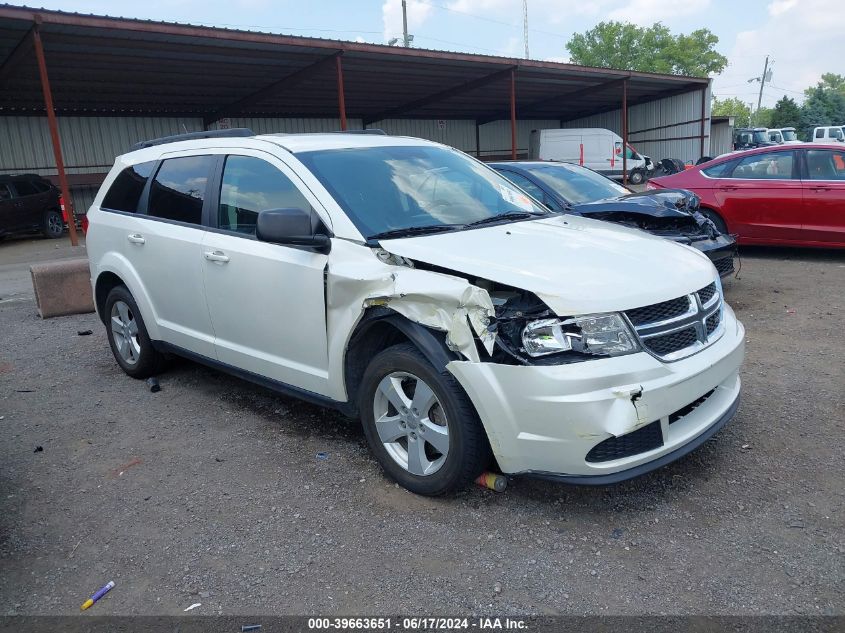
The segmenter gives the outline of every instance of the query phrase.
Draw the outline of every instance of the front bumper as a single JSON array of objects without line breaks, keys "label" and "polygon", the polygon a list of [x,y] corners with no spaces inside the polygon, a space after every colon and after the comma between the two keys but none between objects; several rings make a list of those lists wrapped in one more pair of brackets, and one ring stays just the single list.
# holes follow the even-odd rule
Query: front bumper
[{"label": "front bumper", "polygon": [[[483,423],[500,468],[507,474],[534,474],[572,482],[605,484],[633,477],[677,459],[705,441],[731,418],[737,407],[740,391],[739,371],[744,355],[744,329],[726,304],[724,314],[725,331],[719,340],[693,356],[667,364],[645,353],[557,366],[523,366],[453,361],[447,366],[469,395]],[[588,461],[588,455],[596,446],[612,438],[628,436],[646,427],[658,432],[658,443],[641,452],[601,461]],[[692,402],[698,405],[688,411]]]}]

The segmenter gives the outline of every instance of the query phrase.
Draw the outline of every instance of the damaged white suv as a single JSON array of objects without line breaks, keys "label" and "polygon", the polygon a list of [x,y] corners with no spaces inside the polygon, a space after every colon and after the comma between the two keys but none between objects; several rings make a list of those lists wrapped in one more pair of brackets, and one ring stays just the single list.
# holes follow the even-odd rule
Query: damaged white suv
[{"label": "damaged white suv", "polygon": [[734,415],[739,401],[745,331],[723,299],[719,276],[709,259],[694,249],[615,224],[550,212],[493,170],[457,150],[420,139],[349,133],[255,136],[246,129],[152,140],[117,160],[90,209],[87,243],[96,306],[119,366],[139,379],[159,371],[166,353],[182,355],[277,390],[359,416],[374,454],[391,477],[413,492],[435,496],[466,484],[494,461],[503,473],[536,475],[573,483],[605,484],[627,479],[666,464],[701,445]]}]

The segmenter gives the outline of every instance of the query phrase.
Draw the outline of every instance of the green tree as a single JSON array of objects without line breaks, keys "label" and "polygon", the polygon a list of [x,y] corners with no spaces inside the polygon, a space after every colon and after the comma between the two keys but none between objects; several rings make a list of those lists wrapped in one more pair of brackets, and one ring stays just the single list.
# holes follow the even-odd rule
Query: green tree
[{"label": "green tree", "polygon": [[735,97],[721,100],[714,97],[711,112],[711,116],[733,116],[735,119],[734,124],[737,128],[750,126],[751,112],[750,107],[739,99]]},{"label": "green tree", "polygon": [[687,35],[675,35],[666,27],[659,23],[646,27],[614,21],[600,23],[584,33],[573,35],[566,45],[573,63],[590,66],[648,72],[695,76],[707,76],[720,73],[727,64],[727,58],[716,51],[715,47],[719,38],[707,29],[699,29]]},{"label": "green tree", "polygon": [[751,120],[754,127],[776,127],[771,124],[773,118],[774,110],[765,106],[762,106],[753,113]]},{"label": "green tree", "polygon": [[773,110],[769,127],[778,128],[792,127],[799,128],[801,111],[796,102],[791,97],[783,96],[776,104]]}]

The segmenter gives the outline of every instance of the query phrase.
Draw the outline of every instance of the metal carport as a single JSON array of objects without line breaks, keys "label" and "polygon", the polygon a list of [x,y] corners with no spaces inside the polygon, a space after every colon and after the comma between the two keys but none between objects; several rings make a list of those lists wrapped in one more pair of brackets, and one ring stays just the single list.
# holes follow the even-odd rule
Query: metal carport
[{"label": "metal carport", "polygon": [[[701,93],[696,132],[703,152],[709,131],[709,79],[592,68],[552,62],[397,47],[82,14],[0,5],[0,121],[5,117],[48,117],[55,162],[52,167],[69,203],[68,181],[61,163],[60,142],[71,142],[59,133],[58,117],[191,117],[207,127],[227,118],[337,118],[340,129],[346,129],[354,118],[356,125],[378,127],[383,120],[464,120],[475,123],[476,153],[480,154],[479,129],[495,121],[510,121],[510,156],[516,158],[518,123],[531,120],[553,121],[560,126],[580,118],[620,111],[622,137],[627,138],[627,109],[678,95]],[[19,164],[0,146],[0,170],[51,167]],[[97,174],[89,169],[73,175],[95,182]]]}]

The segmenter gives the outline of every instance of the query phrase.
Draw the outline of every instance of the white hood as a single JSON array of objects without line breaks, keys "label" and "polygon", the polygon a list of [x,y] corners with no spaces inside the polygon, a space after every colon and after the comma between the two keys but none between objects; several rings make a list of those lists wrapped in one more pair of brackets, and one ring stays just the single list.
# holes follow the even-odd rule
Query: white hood
[{"label": "white hood", "polygon": [[533,292],[560,316],[618,311],[665,301],[697,290],[713,282],[719,276],[707,257],[694,249],[636,230],[601,221],[567,215],[557,215],[544,219],[511,223],[471,230],[380,241],[385,250],[410,259]]}]

